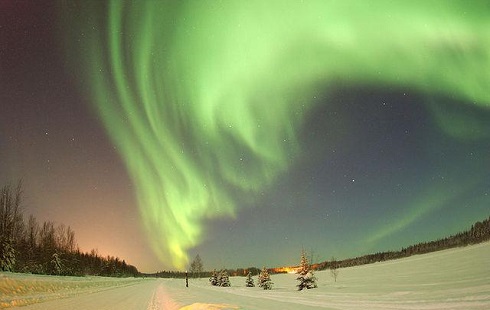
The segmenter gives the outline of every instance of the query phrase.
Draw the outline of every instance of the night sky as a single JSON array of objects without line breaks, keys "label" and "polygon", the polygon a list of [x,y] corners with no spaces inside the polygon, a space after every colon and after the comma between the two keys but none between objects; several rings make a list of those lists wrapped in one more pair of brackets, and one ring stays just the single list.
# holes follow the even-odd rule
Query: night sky
[{"label": "night sky", "polygon": [[352,1],[208,1],[140,1],[132,5],[118,1],[0,1],[0,185],[24,181],[24,213],[73,227],[81,250],[97,249],[103,255],[116,255],[146,272],[168,269],[184,270],[197,253],[202,257],[205,269],[297,265],[302,248],[312,253],[314,261],[346,258],[378,251],[392,250],[458,233],[490,215],[490,9],[487,1]]}]

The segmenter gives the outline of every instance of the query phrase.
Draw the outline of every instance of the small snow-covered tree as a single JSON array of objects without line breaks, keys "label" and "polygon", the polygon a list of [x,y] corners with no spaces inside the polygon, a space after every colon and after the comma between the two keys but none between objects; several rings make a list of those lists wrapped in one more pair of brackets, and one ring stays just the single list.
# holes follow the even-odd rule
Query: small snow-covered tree
[{"label": "small snow-covered tree", "polygon": [[247,276],[246,277],[246,287],[255,287],[254,280],[253,280],[251,272],[248,272]]},{"label": "small snow-covered tree", "polygon": [[265,290],[271,290],[273,282],[272,282],[269,274],[266,268],[264,266],[263,268],[259,275],[258,280],[258,286],[264,289]]},{"label": "small snow-covered tree", "polygon": [[15,254],[15,250],[13,246],[13,239],[11,238],[5,238],[4,236],[0,236],[0,271],[13,271],[14,266],[16,261]]},{"label": "small snow-covered tree", "polygon": [[209,280],[211,285],[216,286],[219,284],[218,277],[218,275],[215,269],[212,274],[212,275]]},{"label": "small snow-covered tree", "polygon": [[64,274],[65,267],[59,254],[58,253],[54,253],[52,256],[52,259],[50,263],[51,265],[51,271],[53,274],[60,275]]},{"label": "small snow-covered tree", "polygon": [[229,280],[229,276],[226,270],[221,270],[220,275],[219,273],[218,280],[219,286],[226,287],[230,287],[231,285],[230,281]]},{"label": "small snow-covered tree", "polygon": [[316,280],[312,270],[311,269],[307,258],[303,249],[301,256],[301,258],[300,267],[296,273],[298,274],[297,280],[300,282],[297,286],[299,290],[315,288],[317,287]]}]

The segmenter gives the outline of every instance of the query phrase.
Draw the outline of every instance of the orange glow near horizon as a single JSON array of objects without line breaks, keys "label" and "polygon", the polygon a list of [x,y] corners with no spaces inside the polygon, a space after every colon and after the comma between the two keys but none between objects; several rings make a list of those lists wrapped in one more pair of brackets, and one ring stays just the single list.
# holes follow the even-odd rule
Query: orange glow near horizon
[{"label": "orange glow near horizon", "polygon": [[271,270],[275,273],[296,273],[299,268],[300,267],[278,267],[276,268],[272,268]]},{"label": "orange glow near horizon", "polygon": [[[284,266],[286,267],[281,267],[271,268],[270,270],[275,273],[288,273],[292,274],[297,273],[298,269],[299,271],[300,266]],[[314,270],[318,270],[319,266],[319,264],[313,264],[309,267]]]}]

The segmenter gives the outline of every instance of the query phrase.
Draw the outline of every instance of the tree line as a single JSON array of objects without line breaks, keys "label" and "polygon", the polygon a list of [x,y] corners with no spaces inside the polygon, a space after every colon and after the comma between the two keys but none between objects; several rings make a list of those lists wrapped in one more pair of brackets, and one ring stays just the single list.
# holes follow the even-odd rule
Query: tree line
[{"label": "tree line", "polygon": [[480,222],[479,221],[472,225],[470,229],[448,237],[428,242],[422,242],[402,249],[398,251],[386,251],[338,261],[334,259],[320,263],[315,266],[315,269],[319,270],[343,268],[348,267],[367,264],[401,258],[408,257],[414,255],[423,254],[453,248],[476,244],[490,240],[490,217]]},{"label": "tree line", "polygon": [[[162,270],[164,271],[159,271],[155,273],[147,273],[141,275],[147,277],[168,278],[185,278],[186,271],[182,271]],[[248,268],[226,269],[221,269],[221,271],[225,271],[231,276],[247,276],[250,271],[252,276],[256,276],[260,274],[261,269],[254,267],[250,267]],[[194,273],[191,268],[190,277],[197,278],[208,278],[212,276],[214,271],[202,271],[198,273]],[[275,272],[274,269],[268,269],[269,272],[273,274],[279,272]]]},{"label": "tree line", "polygon": [[93,250],[89,253],[83,253],[76,244],[75,233],[71,227],[49,221],[41,223],[31,214],[26,220],[21,209],[23,191],[21,181],[17,186],[5,185],[0,191],[0,271],[8,271],[26,273],[57,275],[69,275],[80,276],[89,275],[126,277],[139,275],[137,268],[116,257],[111,256],[103,257],[99,255],[97,251]]}]

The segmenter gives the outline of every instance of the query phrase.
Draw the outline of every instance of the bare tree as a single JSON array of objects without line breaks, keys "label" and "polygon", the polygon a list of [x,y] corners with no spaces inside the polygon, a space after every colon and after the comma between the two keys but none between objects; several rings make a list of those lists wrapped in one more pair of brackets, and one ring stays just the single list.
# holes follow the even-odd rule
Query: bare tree
[{"label": "bare tree", "polygon": [[312,266],[314,263],[314,257],[315,259],[314,255],[314,251],[312,247],[310,250],[310,258],[309,262]]},{"label": "bare tree", "polygon": [[336,282],[339,272],[338,268],[338,264],[335,257],[332,257],[330,265],[330,269],[331,275],[334,279],[334,282]]},{"label": "bare tree", "polygon": [[0,192],[0,235],[5,237],[14,238],[16,232],[23,221],[22,214],[20,209],[22,192],[22,184],[20,181],[14,191],[9,184],[3,187]]},{"label": "bare tree", "polygon": [[54,223],[50,221],[45,221],[42,226],[39,233],[40,242],[41,260],[44,262],[50,262],[53,256],[56,252],[56,239],[55,232]]},{"label": "bare tree", "polygon": [[55,237],[56,245],[62,253],[70,253],[74,251],[76,246],[75,243],[75,239],[74,232],[71,228],[70,226],[65,226],[64,224],[60,224],[60,225],[56,227]]},{"label": "bare tree", "polygon": [[75,233],[71,228],[70,226],[67,227],[66,236],[66,242],[67,240],[66,247],[69,253],[76,251],[74,250],[78,247],[76,243],[75,237]]},{"label": "bare tree", "polygon": [[34,263],[32,262],[36,260],[36,258],[37,249],[39,245],[39,232],[40,230],[39,225],[36,219],[33,215],[30,215],[28,221],[26,231],[27,256],[27,259],[29,264]]},{"label": "bare tree", "polygon": [[16,188],[12,189],[9,184],[5,186],[0,190],[0,270],[8,271],[12,271],[16,261],[16,249],[15,251],[16,242],[22,237],[23,231],[23,217],[20,209],[22,193],[22,184],[20,181]]},{"label": "bare tree", "polygon": [[203,271],[203,263],[198,253],[190,265],[190,270],[194,277],[196,277],[196,276],[200,278],[201,274]]}]

